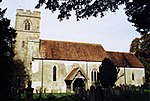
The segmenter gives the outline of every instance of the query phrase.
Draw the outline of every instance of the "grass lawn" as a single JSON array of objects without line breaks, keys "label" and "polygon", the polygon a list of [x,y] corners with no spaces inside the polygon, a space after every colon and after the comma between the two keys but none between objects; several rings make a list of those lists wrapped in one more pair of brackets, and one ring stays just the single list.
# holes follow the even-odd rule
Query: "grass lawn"
[{"label": "grass lawn", "polygon": [[150,93],[150,90],[146,90],[148,89],[144,90],[144,92],[146,92]]},{"label": "grass lawn", "polygon": [[[109,97],[111,98],[106,98],[105,96],[104,101],[150,101],[150,90],[145,90],[143,94],[138,93],[132,94],[127,94],[127,96],[118,96],[120,97],[114,96]],[[55,94],[55,93],[53,94],[42,94],[42,97],[40,101],[81,101],[75,94],[71,93],[59,93]],[[39,101],[39,94],[33,94],[33,101]],[[25,96],[26,95],[22,95],[21,100],[19,101],[26,101]],[[16,100],[11,100],[14,101],[18,101]]]},{"label": "grass lawn", "polygon": [[[80,101],[78,97],[74,94],[70,93],[55,93],[57,94],[53,93],[55,94],[42,94],[42,96],[41,101]],[[33,101],[38,101],[39,99],[39,94],[34,94],[33,97]]]},{"label": "grass lawn", "polygon": [[[80,100],[75,94],[67,93],[61,93],[60,94],[56,94],[50,95],[51,94],[46,94],[44,95],[43,93],[41,101],[80,101]],[[132,94],[127,95],[129,96],[121,97],[123,96],[117,97],[112,97],[108,99],[105,98],[104,101],[150,101],[150,92],[146,92],[148,91],[144,92],[144,94],[140,94],[138,93],[130,95]],[[35,94],[34,97],[34,101],[38,101],[38,99],[39,95]]]}]

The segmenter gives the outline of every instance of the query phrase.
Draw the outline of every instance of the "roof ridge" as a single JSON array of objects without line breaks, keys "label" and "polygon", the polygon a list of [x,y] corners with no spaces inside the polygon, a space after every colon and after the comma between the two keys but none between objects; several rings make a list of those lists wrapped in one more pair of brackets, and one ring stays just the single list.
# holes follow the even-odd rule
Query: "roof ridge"
[{"label": "roof ridge", "polygon": [[132,54],[135,55],[133,53],[129,52],[124,52],[112,51],[106,51],[108,54],[108,52],[115,53],[123,53],[128,54]]},{"label": "roof ridge", "polygon": [[103,46],[99,43],[95,43],[85,42],[73,41],[61,40],[52,40],[40,39],[40,41],[49,41],[58,42],[71,43],[84,44],[94,45]]}]

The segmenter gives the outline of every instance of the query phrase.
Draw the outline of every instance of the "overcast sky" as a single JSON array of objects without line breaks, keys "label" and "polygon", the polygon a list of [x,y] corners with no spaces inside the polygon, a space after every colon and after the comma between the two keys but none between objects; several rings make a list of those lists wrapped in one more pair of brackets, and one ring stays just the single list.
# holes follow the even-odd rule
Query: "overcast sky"
[{"label": "overcast sky", "polygon": [[[122,5],[119,10],[115,13],[107,12],[106,16],[104,16],[104,18],[97,17],[97,18],[92,17],[87,20],[88,19],[81,19],[80,21],[76,21],[76,20],[75,16],[73,16],[68,20],[64,20],[60,22],[57,18],[57,14],[56,13],[52,13],[48,10],[45,10],[43,6],[42,8],[38,10],[41,11],[41,24],[40,28],[41,36],[40,34],[41,39],[56,40],[70,41],[81,42],[94,43],[101,44],[104,48],[105,50],[109,51],[113,51],[128,52],[132,41],[135,37],[139,37],[140,34],[136,32],[134,26],[133,28],[132,24],[127,21],[127,17],[124,12],[123,7]],[[5,16],[6,17],[10,19],[11,19],[11,26],[15,28],[15,21],[16,9],[20,8],[24,9],[35,10],[34,8],[37,3],[37,0],[3,0],[1,4],[0,2],[0,7],[4,8],[8,8],[7,9]]]}]

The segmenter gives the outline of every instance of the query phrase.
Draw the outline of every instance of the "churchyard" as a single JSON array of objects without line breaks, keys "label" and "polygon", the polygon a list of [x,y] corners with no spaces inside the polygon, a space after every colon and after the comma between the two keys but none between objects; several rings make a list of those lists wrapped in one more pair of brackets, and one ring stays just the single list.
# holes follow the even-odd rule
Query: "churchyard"
[{"label": "churchyard", "polygon": [[16,99],[11,100],[14,101],[47,101],[150,101],[150,89],[145,89],[145,87],[143,86],[139,87],[141,86],[136,87],[132,85],[124,86],[126,85],[121,85],[120,87],[118,86],[111,88],[102,88],[99,86],[96,87],[92,86],[91,86],[90,90],[79,89],[74,92],[76,93],[46,93],[46,92],[41,94],[41,98],[39,98],[40,93],[35,93],[32,95],[31,93],[31,99],[26,97],[26,93],[21,93],[20,99],[18,95],[17,94]]}]

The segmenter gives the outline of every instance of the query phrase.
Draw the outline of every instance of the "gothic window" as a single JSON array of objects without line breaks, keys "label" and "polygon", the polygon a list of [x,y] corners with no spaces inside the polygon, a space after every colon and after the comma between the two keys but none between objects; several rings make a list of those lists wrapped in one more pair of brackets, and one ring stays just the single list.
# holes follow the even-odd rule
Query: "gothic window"
[{"label": "gothic window", "polygon": [[132,80],[134,80],[134,73],[132,73]]},{"label": "gothic window", "polygon": [[93,69],[91,73],[91,80],[92,82],[96,82],[97,80],[98,73],[97,69]]},{"label": "gothic window", "polygon": [[93,70],[91,73],[91,81],[93,81]]},{"label": "gothic window", "polygon": [[31,28],[30,29],[31,25],[30,22],[27,20],[26,19],[24,29],[26,30],[30,30]]},{"label": "gothic window", "polygon": [[94,71],[94,81],[97,81],[97,71]]},{"label": "gothic window", "polygon": [[53,81],[56,81],[56,66],[54,66],[53,69]]}]

